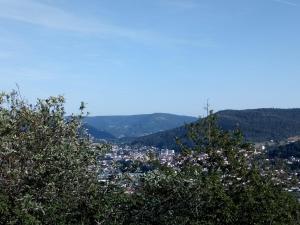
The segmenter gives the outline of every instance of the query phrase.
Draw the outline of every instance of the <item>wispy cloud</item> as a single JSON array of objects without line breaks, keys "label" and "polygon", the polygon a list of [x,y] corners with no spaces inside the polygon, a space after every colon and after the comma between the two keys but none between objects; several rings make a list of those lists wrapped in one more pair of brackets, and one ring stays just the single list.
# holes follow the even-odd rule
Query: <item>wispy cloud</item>
[{"label": "wispy cloud", "polygon": [[283,4],[293,6],[297,6],[299,5],[295,3],[287,0],[272,0],[272,1]]},{"label": "wispy cloud", "polygon": [[175,7],[183,9],[193,9],[199,6],[199,3],[196,2],[191,0],[164,0],[161,2],[166,5]]},{"label": "wispy cloud", "polygon": [[[110,32],[114,32],[114,27],[101,24],[93,24],[92,21],[86,21],[62,9],[45,4],[32,0],[24,0],[20,1],[16,0],[0,0],[0,17],[7,19],[15,20],[20,22],[29,23],[46,27],[50,28],[86,33],[90,33],[97,32],[101,31],[103,33]],[[123,32],[125,36],[125,32],[123,31]]]},{"label": "wispy cloud", "polygon": [[[161,43],[161,44],[188,45],[205,47],[211,47],[211,44],[206,46],[207,40],[188,40],[183,38],[169,37],[159,33],[149,30],[141,30],[128,28],[121,26],[110,24],[106,22],[101,22],[97,20],[88,20],[79,16],[75,15],[60,8],[33,0],[0,0],[0,18],[8,19],[40,26],[55,29],[71,32],[76,32],[84,34],[95,35],[104,38],[124,38],[136,41],[156,44]],[[192,7],[194,3],[189,1],[172,0],[174,1],[168,1],[183,7]]]}]

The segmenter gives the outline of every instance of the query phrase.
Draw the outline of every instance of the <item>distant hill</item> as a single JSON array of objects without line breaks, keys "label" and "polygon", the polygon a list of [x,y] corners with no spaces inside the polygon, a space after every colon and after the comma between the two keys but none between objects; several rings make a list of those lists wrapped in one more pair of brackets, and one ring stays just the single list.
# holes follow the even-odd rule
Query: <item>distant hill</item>
[{"label": "distant hill", "polygon": [[99,139],[112,140],[117,138],[113,135],[107,132],[98,130],[99,129],[94,128],[94,127],[87,124],[86,125],[85,123],[84,128],[87,129],[88,133],[93,137],[96,139]]},{"label": "distant hill", "polygon": [[[251,109],[247,110],[227,110],[216,113],[221,128],[225,130],[232,130],[239,127],[248,141],[255,142],[261,142],[271,140],[277,141],[285,139],[289,137],[300,135],[300,109]],[[169,148],[176,148],[176,144],[174,138],[175,137],[183,138],[186,134],[186,128],[184,127],[177,128],[138,138],[133,141],[132,144],[150,145],[153,146]]]},{"label": "distant hill", "polygon": [[[295,159],[299,159],[300,157],[300,141],[296,141],[296,142],[279,145],[280,146],[276,145],[267,147],[267,155],[269,159],[282,160],[291,160],[292,157],[295,157]],[[287,164],[287,166],[290,170],[295,172],[298,173],[300,172],[300,162],[297,160],[295,160]]]},{"label": "distant hill", "polygon": [[220,119],[220,125],[223,129],[227,130],[231,130],[238,126],[243,132],[246,138],[250,141],[257,142],[269,140],[273,139],[278,141],[285,139],[289,137],[296,136],[300,134],[300,109],[256,109],[252,110],[228,110],[222,111],[217,113]]},{"label": "distant hill", "polygon": [[117,138],[139,137],[175,128],[184,125],[184,124],[193,122],[197,120],[197,117],[183,116],[170,114],[160,113],[156,113],[152,114],[148,114],[127,116],[105,116],[87,117],[83,119],[85,123],[99,132],[100,131],[108,133],[112,135]]},{"label": "distant hill", "polygon": [[277,158],[288,159],[291,157],[293,157],[300,158],[300,141],[296,141],[298,142],[290,143],[286,144],[277,146],[271,146],[267,148],[269,158]]}]

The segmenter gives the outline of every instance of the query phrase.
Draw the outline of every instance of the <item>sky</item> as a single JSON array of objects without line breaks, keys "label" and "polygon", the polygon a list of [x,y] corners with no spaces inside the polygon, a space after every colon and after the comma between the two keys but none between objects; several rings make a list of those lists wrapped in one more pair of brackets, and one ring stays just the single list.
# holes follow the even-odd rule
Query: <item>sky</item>
[{"label": "sky", "polygon": [[123,115],[162,112],[198,116],[204,114],[204,106],[208,98],[212,109],[216,111],[225,109],[271,108],[300,108],[300,0],[125,0],[0,0],[0,91],[9,91],[16,88],[17,83],[20,87],[21,93],[32,103],[38,98],[45,98],[49,96],[64,95],[67,101],[66,106],[68,113],[77,112],[81,101],[86,102],[88,111],[93,115]]}]

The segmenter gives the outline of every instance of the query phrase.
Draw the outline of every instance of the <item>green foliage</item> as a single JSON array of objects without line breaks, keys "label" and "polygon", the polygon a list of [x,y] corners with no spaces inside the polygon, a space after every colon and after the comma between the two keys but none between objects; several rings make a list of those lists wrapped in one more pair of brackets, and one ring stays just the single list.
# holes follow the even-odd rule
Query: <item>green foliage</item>
[{"label": "green foliage", "polygon": [[0,99],[0,216],[0,224],[90,224],[95,213],[95,200],[101,196],[101,188],[97,182],[95,160],[100,149],[94,148],[82,129],[80,119],[83,114],[65,119],[64,100],[62,96],[40,100],[34,105],[27,104],[16,91],[9,94],[1,94]]},{"label": "green foliage", "polygon": [[[192,145],[181,145],[183,154],[178,160],[178,168],[161,169],[145,176],[137,190],[133,193],[125,204],[119,203],[119,207],[115,208],[116,212],[123,214],[119,223],[136,225],[140,224],[185,225],[234,225],[238,224],[277,225],[283,224],[288,225],[294,225],[299,224],[300,207],[296,199],[271,182],[270,177],[260,175],[260,171],[250,164],[254,147],[244,141],[239,131],[225,132],[219,129],[216,124],[216,119],[214,115],[210,115],[207,119],[190,127],[189,135]],[[206,155],[205,160],[199,159],[200,155]]]}]

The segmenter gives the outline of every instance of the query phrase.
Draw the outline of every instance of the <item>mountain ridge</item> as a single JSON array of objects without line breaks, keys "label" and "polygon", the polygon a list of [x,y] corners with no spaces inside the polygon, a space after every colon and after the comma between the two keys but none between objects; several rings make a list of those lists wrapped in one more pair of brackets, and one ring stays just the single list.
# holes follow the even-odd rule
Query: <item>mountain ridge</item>
[{"label": "mountain ridge", "polygon": [[[277,141],[298,135],[300,134],[300,109],[298,108],[287,109],[269,108],[261,108],[257,109],[233,110],[223,110],[215,113],[218,119],[219,126],[225,130],[232,130],[238,128],[242,131],[246,139],[247,140],[253,142],[261,142],[271,140]],[[175,141],[175,136],[183,140],[187,132],[185,127],[182,126],[177,128],[142,137],[137,138],[130,143],[133,144],[148,145],[163,148],[174,148],[178,147]]]},{"label": "mountain ridge", "polygon": [[153,113],[151,114],[130,115],[112,116],[103,116],[85,117],[83,122],[88,125],[99,131],[109,133],[118,139],[123,138],[139,137],[175,128],[183,125],[189,123],[196,121],[198,118],[190,116],[185,116],[173,114],[165,113]]}]

